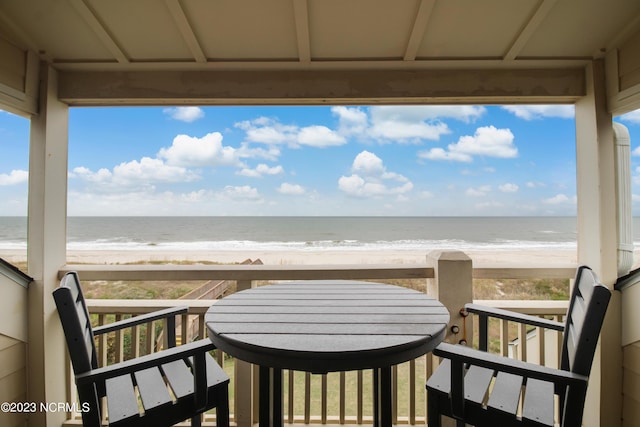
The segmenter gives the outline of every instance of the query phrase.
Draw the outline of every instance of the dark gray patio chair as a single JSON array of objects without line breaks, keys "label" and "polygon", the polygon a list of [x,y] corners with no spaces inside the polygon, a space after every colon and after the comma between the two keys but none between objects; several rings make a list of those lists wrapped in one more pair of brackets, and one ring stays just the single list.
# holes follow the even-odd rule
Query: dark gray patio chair
[{"label": "dark gray patio chair", "polygon": [[[588,379],[599,335],[611,293],[588,267],[579,267],[564,324],[522,314],[470,304],[465,307],[468,312],[479,315],[480,351],[461,346],[442,343],[432,353],[443,358],[442,363],[427,382],[428,402],[428,427],[437,427],[441,426],[441,414],[456,419],[459,427],[468,424],[479,426],[554,426],[554,396],[558,396],[560,418],[557,423],[562,427],[581,426]],[[541,327],[564,332],[560,364],[560,369],[554,369],[487,353],[487,324],[490,317]]]},{"label": "dark gray patio chair", "polygon": [[[186,313],[187,308],[166,309],[120,321],[96,328],[91,327],[90,319],[77,274],[71,271],[64,276],[59,287],[53,293],[54,298],[62,324],[75,376],[84,427],[96,427],[101,425],[103,414],[100,399],[106,396],[106,413],[109,426],[170,426],[178,422],[191,418],[194,426],[201,425],[201,413],[216,407],[217,426],[229,427],[228,377],[208,352],[215,349],[211,341],[207,339],[175,347],[175,316]],[[168,342],[171,348],[130,360],[98,368],[94,336],[161,319],[167,319]]]}]

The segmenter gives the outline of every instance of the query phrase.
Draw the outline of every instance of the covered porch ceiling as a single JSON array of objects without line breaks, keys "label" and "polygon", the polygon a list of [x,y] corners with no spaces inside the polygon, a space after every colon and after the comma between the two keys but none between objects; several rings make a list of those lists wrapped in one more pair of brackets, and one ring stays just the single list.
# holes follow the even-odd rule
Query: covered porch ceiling
[{"label": "covered porch ceiling", "polygon": [[[633,41],[640,28],[640,3],[636,0],[169,0],[31,0],[25,1],[0,0],[0,55],[14,60],[0,67],[0,80],[8,93],[26,93],[30,51],[32,59],[44,61],[59,71],[59,98],[70,105],[213,104],[429,103],[572,102],[584,95],[583,66]],[[630,55],[616,57],[616,67],[629,71],[640,69],[639,61]],[[620,80],[621,89],[638,82],[627,76],[627,81]]]}]

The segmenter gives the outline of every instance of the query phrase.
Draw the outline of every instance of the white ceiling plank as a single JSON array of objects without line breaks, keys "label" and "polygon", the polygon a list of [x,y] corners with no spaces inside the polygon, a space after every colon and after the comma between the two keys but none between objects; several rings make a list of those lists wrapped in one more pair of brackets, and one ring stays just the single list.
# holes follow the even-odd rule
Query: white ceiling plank
[{"label": "white ceiling plank", "polygon": [[97,17],[93,10],[86,4],[84,0],[69,0],[70,4],[73,6],[90,28],[119,63],[126,63],[130,62],[122,48],[117,43]]},{"label": "white ceiling plank", "polygon": [[195,59],[199,63],[206,63],[207,59],[195,34],[180,4],[179,0],[164,0],[181,34]]},{"label": "white ceiling plank", "polygon": [[555,5],[558,0],[543,0],[535,11],[522,30],[517,36],[506,53],[503,58],[506,61],[514,60],[531,37],[535,32],[541,23]]},{"label": "white ceiling plank", "polygon": [[306,63],[311,61],[310,42],[309,24],[308,7],[307,0],[293,0],[296,33],[299,61]]},{"label": "white ceiling plank", "polygon": [[625,26],[607,43],[605,47],[607,51],[617,48],[631,37],[640,31],[640,16],[638,16]]},{"label": "white ceiling plank", "polygon": [[30,49],[36,52],[39,48],[38,45],[34,42],[20,26],[16,25],[14,21],[10,18],[0,9],[0,25],[5,28],[6,28],[12,33],[13,37],[16,37],[17,39],[14,44],[20,45],[21,48],[26,49]]},{"label": "white ceiling plank", "polygon": [[416,59],[417,52],[424,37],[433,8],[437,0],[421,0],[419,8],[417,12],[413,27],[405,50],[404,61],[412,61]]}]

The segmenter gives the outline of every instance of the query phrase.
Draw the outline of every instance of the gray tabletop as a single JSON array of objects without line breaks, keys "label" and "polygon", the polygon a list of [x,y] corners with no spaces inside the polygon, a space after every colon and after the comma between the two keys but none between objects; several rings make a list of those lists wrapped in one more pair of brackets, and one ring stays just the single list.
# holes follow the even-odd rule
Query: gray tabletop
[{"label": "gray tabletop", "polygon": [[266,367],[299,370],[317,373],[387,367],[413,359],[432,350],[443,339],[450,315],[441,303],[422,292],[385,284],[342,280],[326,280],[282,283],[255,288],[230,295],[212,305],[205,317],[210,339],[218,348],[239,359]]}]

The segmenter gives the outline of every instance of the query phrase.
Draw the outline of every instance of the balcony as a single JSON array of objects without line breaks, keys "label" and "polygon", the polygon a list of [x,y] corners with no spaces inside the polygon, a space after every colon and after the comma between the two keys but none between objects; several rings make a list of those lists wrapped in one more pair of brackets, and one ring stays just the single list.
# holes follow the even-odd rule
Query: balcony
[{"label": "balcony", "polygon": [[[474,324],[460,316],[459,311],[463,304],[472,300],[472,279],[572,279],[575,272],[575,265],[555,265],[548,267],[505,265],[472,267],[471,262],[463,253],[430,253],[425,264],[302,266],[235,265],[231,266],[157,266],[67,265],[59,274],[75,269],[83,280],[203,280],[217,279],[234,281],[239,290],[257,286],[257,282],[276,280],[335,279],[368,279],[382,281],[389,279],[424,279],[424,289],[438,298],[447,306],[452,316],[451,324],[458,326],[459,332],[448,336],[446,341],[455,342],[462,340],[473,343]],[[284,372],[284,417],[287,424],[346,424],[371,425],[371,372],[363,371],[318,375],[289,371]],[[89,310],[99,324],[172,306],[187,305],[190,311],[181,318],[178,334],[182,342],[206,335],[203,316],[214,300],[95,300],[88,300]],[[393,423],[399,425],[424,425],[426,421],[425,381],[438,363],[430,354],[395,367],[393,371]],[[559,347],[559,334],[527,330],[502,322],[493,326],[493,351],[523,360],[557,366]],[[250,426],[257,418],[256,374],[250,365],[218,352],[215,356],[231,377],[231,421],[239,426]],[[97,343],[101,365],[162,348],[162,325],[146,325],[121,334],[101,338]],[[560,320],[566,311],[568,301],[475,300],[479,303]],[[64,426],[81,425],[79,414],[69,413]],[[75,388],[70,375],[66,388],[69,403],[74,401]],[[215,416],[206,414],[203,425],[215,425]],[[130,347],[129,342],[140,342],[139,346]],[[157,335],[147,334],[147,330],[155,330]]]}]

